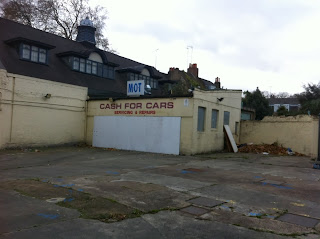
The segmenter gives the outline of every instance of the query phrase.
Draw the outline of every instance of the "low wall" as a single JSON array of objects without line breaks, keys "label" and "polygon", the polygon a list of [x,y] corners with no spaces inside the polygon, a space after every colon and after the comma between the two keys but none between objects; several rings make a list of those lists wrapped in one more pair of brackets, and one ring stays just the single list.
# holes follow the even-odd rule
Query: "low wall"
[{"label": "low wall", "polygon": [[63,144],[84,142],[85,138],[86,120],[86,108],[87,88],[29,77],[7,73],[8,72],[1,70],[0,75],[0,148],[56,145]]},{"label": "low wall", "polygon": [[240,143],[249,143],[260,144],[264,143],[269,144],[276,142],[284,147],[290,147],[293,151],[308,155],[314,157],[317,155],[318,141],[318,128],[319,122],[317,117],[302,115],[298,116],[290,117],[266,117],[261,121],[242,121],[241,124],[240,139]]}]

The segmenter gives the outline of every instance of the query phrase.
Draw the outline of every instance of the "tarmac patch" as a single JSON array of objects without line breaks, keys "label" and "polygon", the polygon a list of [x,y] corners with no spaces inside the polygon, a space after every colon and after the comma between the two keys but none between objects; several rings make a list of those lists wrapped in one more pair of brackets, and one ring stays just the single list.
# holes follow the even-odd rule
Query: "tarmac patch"
[{"label": "tarmac patch", "polygon": [[286,222],[302,226],[312,228],[316,226],[320,221],[316,219],[303,216],[288,213],[279,217],[278,220],[285,222]]}]

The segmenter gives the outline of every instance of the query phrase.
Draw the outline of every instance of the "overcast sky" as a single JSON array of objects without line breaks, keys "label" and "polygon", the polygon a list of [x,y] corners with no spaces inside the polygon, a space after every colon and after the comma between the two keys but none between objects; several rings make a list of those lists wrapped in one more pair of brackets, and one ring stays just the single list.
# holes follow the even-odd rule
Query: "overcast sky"
[{"label": "overcast sky", "polygon": [[189,63],[197,63],[200,77],[213,81],[217,76],[221,78],[222,87],[230,89],[254,90],[257,86],[262,91],[297,93],[303,91],[302,86],[307,83],[318,83],[320,79],[320,0],[192,0],[168,0],[157,1],[137,0],[133,1],[123,0],[109,0],[99,1],[93,0],[92,3],[102,5],[108,9],[108,17],[106,34],[112,47],[122,56],[156,67],[160,71],[167,73],[170,67],[175,67],[186,70]]}]

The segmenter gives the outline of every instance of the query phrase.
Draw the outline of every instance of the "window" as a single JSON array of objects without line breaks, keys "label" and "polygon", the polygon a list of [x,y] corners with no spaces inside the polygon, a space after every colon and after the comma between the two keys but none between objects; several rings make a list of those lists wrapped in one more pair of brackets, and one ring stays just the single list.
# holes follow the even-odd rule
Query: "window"
[{"label": "window", "polygon": [[96,76],[97,72],[97,62],[92,62],[92,74],[95,74]]},{"label": "window", "polygon": [[198,123],[197,130],[201,132],[203,132],[205,127],[204,128],[205,122],[205,114],[206,108],[202,107],[198,107]]},{"label": "window", "polygon": [[30,46],[28,45],[23,44],[22,51],[22,58],[25,59],[30,59]]},{"label": "window", "polygon": [[224,111],[224,125],[229,125],[230,116],[230,112],[226,111]]},{"label": "window", "polygon": [[235,135],[238,135],[239,126],[239,122],[235,122]]},{"label": "window", "polygon": [[114,68],[109,66],[108,69],[108,74],[109,78],[114,79]]},{"label": "window", "polygon": [[212,110],[211,126],[211,128],[217,128],[218,120],[218,115],[219,111],[217,110]]},{"label": "window", "polygon": [[46,63],[46,50],[44,49],[39,48],[39,62],[44,63]]},{"label": "window", "polygon": [[29,60],[33,62],[42,63],[46,64],[47,62],[47,50],[36,46],[32,46],[27,44],[22,44],[21,51],[21,56],[20,54],[21,59]]},{"label": "window", "polygon": [[39,48],[34,46],[32,46],[31,49],[31,61],[36,62],[38,62]]},{"label": "window", "polygon": [[85,67],[86,69],[85,63],[85,59],[80,58],[80,72],[85,72]]},{"label": "window", "polygon": [[98,62],[86,59],[77,57],[69,57],[69,63],[73,70],[94,75],[97,75],[101,77],[112,79],[114,79],[114,67],[108,66]]},{"label": "window", "polygon": [[75,70],[79,70],[79,58],[74,57],[73,62],[73,69]]},{"label": "window", "polygon": [[103,64],[99,63],[97,63],[97,75],[101,77],[103,76]]},{"label": "window", "polygon": [[92,61],[88,60],[86,62],[86,73],[87,73],[91,74],[92,72],[91,71],[92,65]]}]

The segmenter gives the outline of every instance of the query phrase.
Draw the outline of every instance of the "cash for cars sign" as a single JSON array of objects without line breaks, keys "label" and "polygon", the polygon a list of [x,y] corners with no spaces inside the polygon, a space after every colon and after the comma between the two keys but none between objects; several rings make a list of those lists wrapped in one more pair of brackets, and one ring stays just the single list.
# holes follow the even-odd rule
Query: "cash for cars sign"
[{"label": "cash for cars sign", "polygon": [[169,101],[153,102],[147,101],[149,102],[123,102],[105,103],[101,103],[100,105],[100,109],[106,111],[110,110],[113,114],[118,115],[156,115],[158,110],[162,111],[165,110],[173,110],[174,108],[174,103],[173,101]]},{"label": "cash for cars sign", "polygon": [[135,96],[144,95],[144,91],[145,85],[144,80],[139,80],[135,81],[128,81],[127,84],[127,95],[130,96]]}]

